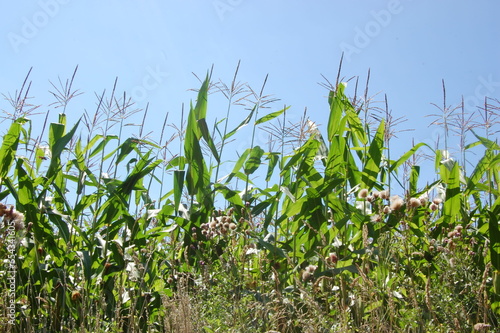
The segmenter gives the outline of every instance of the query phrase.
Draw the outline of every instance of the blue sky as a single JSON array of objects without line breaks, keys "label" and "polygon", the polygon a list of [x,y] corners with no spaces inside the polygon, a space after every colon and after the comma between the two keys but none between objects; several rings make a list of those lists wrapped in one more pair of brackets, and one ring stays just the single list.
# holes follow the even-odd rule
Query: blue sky
[{"label": "blue sky", "polygon": [[[334,83],[342,51],[345,55],[342,73],[345,77],[360,76],[360,82],[365,82],[368,69],[371,70],[370,95],[378,94],[374,99],[381,101],[386,93],[394,118],[404,116],[409,120],[400,125],[399,129],[411,128],[415,131],[399,133],[394,142],[396,153],[410,149],[412,140],[431,143],[443,132],[440,127],[427,127],[433,119],[423,116],[439,112],[431,103],[442,104],[441,80],[445,79],[448,105],[458,105],[463,95],[470,112],[476,103],[483,103],[485,95],[500,99],[500,22],[498,18],[500,2],[455,0],[435,1],[392,0],[388,1],[329,1],[197,0],[156,1],[152,0],[112,0],[106,1],[40,0],[36,1],[5,1],[0,6],[1,94],[13,93],[19,88],[29,68],[34,67],[31,75],[33,103],[41,105],[40,113],[51,109],[50,82],[70,77],[76,65],[80,66],[73,86],[84,92],[70,104],[68,114],[76,120],[84,110],[94,111],[95,94],[111,88],[118,76],[118,92],[126,91],[141,108],[151,103],[145,129],[158,136],[165,113],[169,111],[169,122],[179,123],[181,105],[195,98],[195,94],[187,89],[200,87],[192,71],[201,77],[214,65],[213,78],[230,83],[237,64],[241,59],[239,79],[259,91],[265,76],[269,74],[265,92],[281,100],[272,106],[270,112],[291,104],[289,119],[299,119],[306,106],[310,119],[326,127],[328,114],[327,91],[317,83],[324,82],[322,75]],[[213,102],[209,101],[209,116],[219,119],[225,116],[226,104],[215,96]],[[237,124],[245,115],[239,111],[232,120]],[[1,100],[0,107],[9,110],[8,102]],[[4,132],[6,123],[0,123],[0,130]],[[43,120],[43,114],[32,118]],[[352,83],[348,92],[353,95]]]}]

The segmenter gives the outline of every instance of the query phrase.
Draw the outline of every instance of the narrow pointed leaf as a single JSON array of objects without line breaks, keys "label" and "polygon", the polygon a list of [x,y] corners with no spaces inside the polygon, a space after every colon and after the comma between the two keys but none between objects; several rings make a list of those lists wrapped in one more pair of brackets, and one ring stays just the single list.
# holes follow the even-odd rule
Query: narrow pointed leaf
[{"label": "narrow pointed leaf", "polygon": [[223,139],[226,140],[232,136],[239,130],[243,127],[249,124],[256,110],[256,106],[254,106],[250,112],[244,120],[234,129],[225,135]]},{"label": "narrow pointed leaf", "polygon": [[283,109],[269,114],[260,118],[257,121],[256,119],[255,125],[260,125],[258,124],[264,123],[273,119],[279,116],[286,111],[290,107],[287,107]]},{"label": "narrow pointed leaf", "polygon": [[198,125],[200,129],[202,135],[204,139],[218,163],[220,163],[220,158],[216,147],[213,141],[207,126],[205,118],[201,118],[203,119],[198,120]]}]

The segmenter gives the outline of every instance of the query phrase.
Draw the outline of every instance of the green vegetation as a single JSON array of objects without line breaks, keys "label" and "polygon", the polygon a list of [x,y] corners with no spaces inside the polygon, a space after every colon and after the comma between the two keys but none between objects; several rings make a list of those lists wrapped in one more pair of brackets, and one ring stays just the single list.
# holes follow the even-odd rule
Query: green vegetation
[{"label": "green vegetation", "polygon": [[[465,332],[498,330],[500,307],[500,159],[494,133],[499,102],[489,99],[481,111],[488,121],[482,127],[463,127],[460,162],[449,157],[447,151],[419,143],[398,158],[389,153],[397,122],[387,110],[372,110],[368,96],[349,98],[340,79],[328,86],[329,120],[322,131],[306,115],[295,124],[287,120],[289,107],[270,109],[273,99],[237,81],[237,70],[231,85],[211,81],[210,73],[204,80],[181,126],[163,126],[176,132],[166,141],[162,132],[156,142],[143,136],[144,122],[136,136],[124,137],[125,119],[136,112],[125,96],[100,94],[95,114],[86,113],[75,125],[67,125],[66,110],[79,92],[72,89],[73,77],[53,93],[63,112],[36,137],[29,117],[37,108],[28,104],[29,86],[28,82],[9,100],[14,108],[0,147],[0,213],[4,221],[0,238],[1,277],[0,317],[2,330],[16,332]],[[207,120],[210,92],[219,92],[228,100],[227,117],[210,125]],[[253,126],[248,144],[233,163],[229,161],[228,147],[246,125]],[[441,113],[447,137],[456,119],[472,119],[445,104]],[[422,151],[431,154],[437,179],[420,181]],[[270,135],[269,149],[255,144],[259,130]],[[466,172],[467,153],[481,151],[472,168]],[[248,114],[232,128],[234,113],[240,113],[246,102]],[[15,265],[15,295],[11,292],[9,274]],[[14,325],[9,317],[11,300],[16,303]],[[471,144],[464,141],[466,133],[475,139]]]}]

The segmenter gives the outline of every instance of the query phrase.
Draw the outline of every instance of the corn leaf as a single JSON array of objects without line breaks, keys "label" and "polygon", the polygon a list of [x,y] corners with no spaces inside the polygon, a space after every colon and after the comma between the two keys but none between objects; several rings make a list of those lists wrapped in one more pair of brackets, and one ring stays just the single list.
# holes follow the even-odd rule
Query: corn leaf
[{"label": "corn leaf", "polygon": [[289,106],[281,110],[271,113],[256,120],[255,125],[258,125],[264,123],[273,119],[279,116],[283,113],[288,109],[289,109]]}]

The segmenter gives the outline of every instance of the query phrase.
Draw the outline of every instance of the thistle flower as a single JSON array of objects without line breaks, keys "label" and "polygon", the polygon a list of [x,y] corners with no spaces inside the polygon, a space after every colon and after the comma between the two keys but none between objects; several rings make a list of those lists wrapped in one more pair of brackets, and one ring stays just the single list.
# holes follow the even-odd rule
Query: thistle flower
[{"label": "thistle flower", "polygon": [[389,199],[389,192],[388,190],[384,190],[380,192],[379,193],[380,198],[385,200]]},{"label": "thistle flower", "polygon": [[474,326],[474,330],[481,332],[488,331],[491,326],[491,325],[484,323],[476,323]]},{"label": "thistle flower", "polygon": [[[15,219],[14,222],[14,227],[16,232],[25,228],[25,224],[24,224],[23,220]],[[23,218],[24,220],[24,215]]]},{"label": "thistle flower", "polygon": [[437,197],[433,199],[433,203],[437,205],[441,204],[442,203],[442,199],[438,197]]},{"label": "thistle flower", "polygon": [[71,300],[74,302],[80,301],[82,298],[82,297],[81,293],[75,290],[75,291],[72,292],[71,296]]},{"label": "thistle flower", "polygon": [[396,195],[392,197],[391,200],[390,208],[394,211],[394,210],[398,210],[404,205],[404,201],[398,196]]},{"label": "thistle flower", "polygon": [[305,282],[309,281],[312,277],[312,274],[308,271],[307,270],[302,273],[302,280]]},{"label": "thistle flower", "polygon": [[318,267],[314,265],[310,265],[306,267],[306,270],[310,272],[310,273],[314,273],[317,268]]},{"label": "thistle flower", "polygon": [[358,198],[367,198],[369,191],[368,193],[368,189],[361,189],[358,193]]},{"label": "thistle flower", "polygon": [[338,258],[336,254],[332,252],[333,253],[329,253],[328,257],[326,258],[327,262],[332,264],[336,264],[338,260]]},{"label": "thistle flower", "polygon": [[419,199],[415,198],[411,197],[413,198],[410,198],[409,202],[409,206],[413,208],[416,208],[420,207],[421,203],[421,201]]},{"label": "thistle flower", "polygon": [[14,206],[12,206],[8,207],[1,203],[0,204],[0,216],[1,216],[10,221],[19,222],[24,222],[24,214],[21,213],[15,210]]},{"label": "thistle flower", "polygon": [[305,282],[310,281],[308,280],[312,279],[314,273],[317,268],[318,267],[314,265],[311,265],[307,266],[302,274],[302,280]]}]

